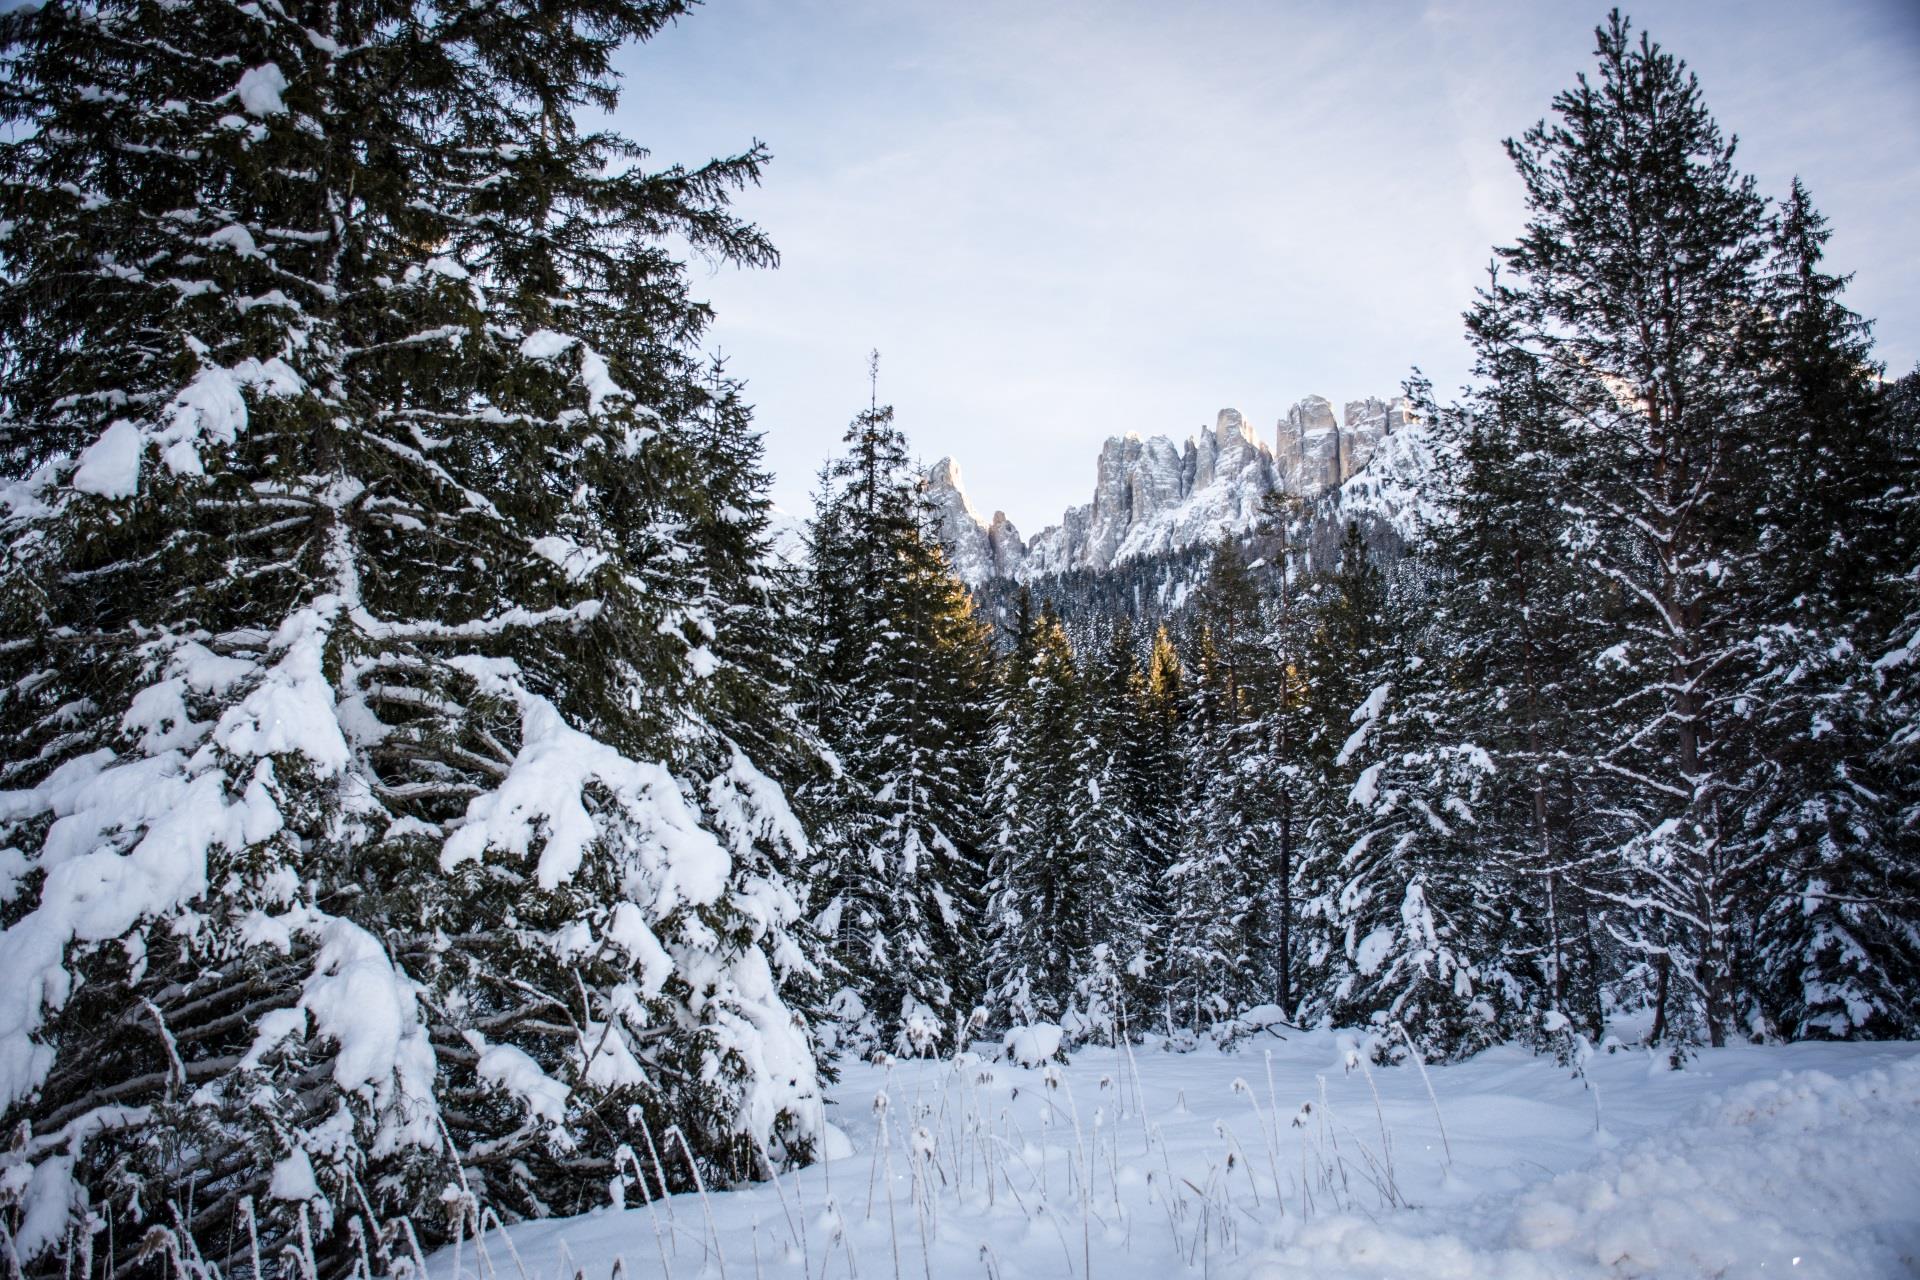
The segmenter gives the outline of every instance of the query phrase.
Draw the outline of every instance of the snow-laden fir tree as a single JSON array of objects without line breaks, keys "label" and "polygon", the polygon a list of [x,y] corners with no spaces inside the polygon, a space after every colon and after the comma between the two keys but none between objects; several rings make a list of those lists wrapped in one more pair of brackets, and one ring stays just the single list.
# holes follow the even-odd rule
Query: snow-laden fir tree
[{"label": "snow-laden fir tree", "polygon": [[1757,990],[1747,1020],[1756,1031],[1802,1037],[1908,1036],[1920,1018],[1920,960],[1910,906],[1920,895],[1920,865],[1898,832],[1898,780],[1875,754],[1902,709],[1885,698],[1873,667],[1889,615],[1886,586],[1900,581],[1900,517],[1880,500],[1885,485],[1912,482],[1912,459],[1902,459],[1878,390],[1866,324],[1839,300],[1846,281],[1821,269],[1828,228],[1797,179],[1780,211],[1769,275],[1769,324],[1761,420],[1767,453],[1756,484],[1759,518],[1757,572],[1741,591],[1756,628],[1741,673],[1747,682],[1726,711],[1746,765],[1736,787],[1738,825],[1734,837],[1763,869],[1749,958]]},{"label": "snow-laden fir tree", "polygon": [[770,262],[772,248],[726,208],[729,190],[758,176],[758,150],[692,170],[651,168],[633,143],[580,129],[576,112],[613,105],[612,51],[677,17],[681,4],[594,0],[539,12],[372,3],[304,10],[190,0],[175,5],[49,3],[5,18],[7,143],[0,144],[0,424],[5,451],[0,831],[5,860],[0,1092],[13,1131],[3,1215],[11,1251],[38,1273],[96,1260],[123,1272],[212,1263],[229,1271],[299,1240],[321,1273],[383,1267],[401,1215],[428,1245],[489,1209],[508,1217],[587,1209],[643,1173],[653,1186],[746,1175],[805,1152],[820,1120],[811,1034],[791,1003],[816,968],[795,926],[807,835],[754,752],[800,754],[756,646],[761,475],[751,463],[711,491],[702,467],[749,444],[744,416],[702,389],[689,351],[705,322],[665,237],[739,263]]},{"label": "snow-laden fir tree", "polygon": [[1169,870],[1168,972],[1172,985],[1168,1005],[1175,1023],[1199,1026],[1233,1015],[1254,1004],[1271,1003],[1277,994],[1278,905],[1288,892],[1279,882],[1276,798],[1270,719],[1280,682],[1261,590],[1237,541],[1220,540],[1195,607],[1187,656],[1190,673],[1181,739],[1182,805],[1177,851]]},{"label": "snow-laden fir tree", "polygon": [[[1873,759],[1880,776],[1886,780],[1891,798],[1893,882],[1896,888],[1912,885],[1920,862],[1920,369],[1884,388],[1882,399],[1883,428],[1894,463],[1885,491],[1874,501],[1886,528],[1893,532],[1885,549],[1885,566],[1879,580],[1886,606],[1870,651],[1885,716]],[[1909,952],[1920,947],[1920,915],[1910,909],[1920,895],[1909,889],[1904,895],[1908,910],[1897,926],[1899,937]]]},{"label": "snow-laden fir tree", "polygon": [[1529,220],[1517,243],[1497,252],[1502,271],[1481,306],[1499,317],[1492,340],[1527,355],[1563,434],[1567,546],[1596,586],[1594,626],[1608,632],[1599,652],[1614,669],[1623,695],[1592,709],[1600,734],[1594,754],[1614,777],[1611,809],[1629,829],[1605,856],[1629,867],[1634,882],[1618,901],[1636,915],[1632,941],[1674,984],[1660,1010],[1666,1022],[1723,1043],[1746,1003],[1736,952],[1762,855],[1734,834],[1738,759],[1726,714],[1753,626],[1741,607],[1741,588],[1755,573],[1756,475],[1767,463],[1758,370],[1765,312],[1756,280],[1769,252],[1768,210],[1705,107],[1694,75],[1615,13],[1597,32],[1598,75],[1555,97],[1552,116],[1507,145],[1526,190]]},{"label": "snow-laden fir tree", "polygon": [[1594,622],[1604,611],[1591,597],[1598,587],[1568,547],[1575,516],[1565,504],[1570,441],[1534,355],[1512,344],[1511,315],[1483,304],[1466,318],[1479,355],[1476,385],[1459,404],[1435,406],[1424,383],[1415,386],[1439,444],[1433,503],[1445,514],[1427,529],[1421,556],[1432,576],[1434,643],[1446,680],[1434,689],[1447,734],[1487,751],[1492,772],[1478,782],[1476,856],[1503,884],[1501,895],[1512,931],[1506,961],[1522,979],[1509,1014],[1519,1020],[1515,1030],[1576,1023],[1597,1043],[1604,1030],[1607,988],[1621,970],[1607,928],[1613,893],[1622,888],[1614,861],[1590,857],[1591,850],[1619,845],[1631,833],[1614,824],[1593,710],[1616,695],[1617,664],[1599,660],[1611,634]]},{"label": "snow-laden fir tree", "polygon": [[1160,924],[1152,907],[1169,859],[1171,825],[1164,767],[1157,749],[1150,672],[1143,663],[1133,626],[1124,616],[1113,621],[1102,643],[1081,662],[1085,694],[1081,718],[1082,732],[1091,749],[1089,785],[1096,787],[1109,835],[1090,843],[1091,891],[1089,934],[1095,946],[1105,946],[1101,964],[1089,966],[1077,980],[1079,1006],[1101,1011],[1095,1022],[1137,1024],[1153,1006],[1152,955]]},{"label": "snow-laden fir tree", "polygon": [[930,529],[926,502],[891,407],[876,402],[852,421],[845,436],[847,451],[827,469],[811,529],[812,558],[807,589],[809,634],[806,679],[819,736],[832,747],[842,772],[831,790],[817,928],[830,942],[847,979],[835,997],[840,1043],[851,1048],[922,1052],[953,1043],[979,1000],[978,950],[983,876],[980,837],[991,697],[989,632]]},{"label": "snow-laden fir tree", "polygon": [[1447,681],[1416,618],[1432,616],[1424,601],[1396,600],[1356,526],[1349,526],[1339,572],[1320,588],[1321,625],[1308,680],[1319,725],[1309,753],[1321,780],[1303,877],[1307,921],[1316,936],[1310,1013],[1339,1025],[1372,1027],[1380,1056],[1398,1057],[1410,1041],[1424,1057],[1465,1056],[1503,1037],[1499,1013],[1508,984],[1495,961],[1501,946],[1494,888],[1502,869],[1480,856],[1473,805],[1491,764],[1475,745],[1449,740],[1437,711]]},{"label": "snow-laden fir tree", "polygon": [[[1000,1026],[1063,1021],[1074,1036],[1111,1036],[1127,1018],[1128,982],[1137,982],[1145,965],[1135,876],[1137,847],[1127,808],[1129,789],[1122,756],[1136,682],[1121,674],[1099,682],[1077,661],[1057,613],[1049,605],[1019,635],[1006,663],[989,792],[996,817],[990,840],[985,945],[989,1016]],[[1100,702],[1111,691],[1121,700],[1109,709]]]},{"label": "snow-laden fir tree", "polygon": [[1295,1015],[1304,992],[1305,935],[1300,920],[1302,872],[1306,865],[1305,846],[1310,825],[1324,799],[1318,785],[1323,779],[1312,763],[1315,715],[1307,674],[1315,619],[1302,590],[1302,572],[1295,549],[1297,527],[1304,503],[1277,491],[1264,500],[1261,533],[1270,541],[1274,560],[1269,576],[1266,645],[1271,655],[1272,685],[1265,723],[1266,786],[1270,787],[1275,871],[1267,893],[1273,957],[1273,1002]]},{"label": "snow-laden fir tree", "polygon": [[988,1012],[995,1022],[1015,1025],[1059,1021],[1070,1005],[1074,960],[1085,953],[1086,867],[1075,857],[1076,825],[1087,806],[1079,767],[1087,745],[1081,742],[1079,677],[1066,633],[1050,604],[1020,630],[1004,666],[1005,689],[997,721],[989,795],[995,824],[990,838],[984,938]]}]

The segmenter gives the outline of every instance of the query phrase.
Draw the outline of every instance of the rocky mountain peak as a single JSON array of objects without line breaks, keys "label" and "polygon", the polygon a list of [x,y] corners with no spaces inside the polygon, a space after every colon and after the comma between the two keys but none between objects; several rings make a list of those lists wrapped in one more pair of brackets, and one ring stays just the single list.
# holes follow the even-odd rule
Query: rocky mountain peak
[{"label": "rocky mountain peak", "polygon": [[1025,545],[1018,532],[1002,511],[995,511],[991,523],[983,521],[971,503],[964,486],[958,462],[946,456],[926,468],[922,488],[932,509],[934,529],[946,548],[956,573],[971,585],[997,576],[1018,577],[1025,558]]},{"label": "rocky mountain peak", "polygon": [[939,533],[948,547],[956,570],[971,585],[999,575],[1018,579],[1077,569],[1104,569],[1142,555],[1181,548],[1251,529],[1259,518],[1262,499],[1276,489],[1308,497],[1344,482],[1372,458],[1385,438],[1410,420],[1405,398],[1348,402],[1340,419],[1324,396],[1308,396],[1291,407],[1277,426],[1274,447],[1270,449],[1238,409],[1221,408],[1211,425],[1178,444],[1166,436],[1116,435],[1104,440],[1096,460],[1092,501],[1065,511],[1061,522],[1024,541],[1002,512],[983,522],[966,497],[957,463],[945,457],[926,470],[926,485]]}]

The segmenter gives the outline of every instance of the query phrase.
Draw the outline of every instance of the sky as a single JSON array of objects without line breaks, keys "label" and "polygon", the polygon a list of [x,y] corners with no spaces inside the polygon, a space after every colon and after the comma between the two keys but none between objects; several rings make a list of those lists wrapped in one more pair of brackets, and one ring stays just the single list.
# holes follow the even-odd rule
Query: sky
[{"label": "sky", "polygon": [[[614,124],[664,163],[694,163],[764,141],[774,161],[735,207],[769,233],[783,258],[773,271],[695,263],[693,288],[718,314],[708,342],[748,384],[781,506],[803,514],[816,473],[868,397],[867,351],[881,351],[879,390],[922,460],[953,456],[981,513],[1002,509],[1030,536],[1091,495],[1099,443],[1125,431],[1185,437],[1234,406],[1271,442],[1276,421],[1302,396],[1389,397],[1416,365],[1444,391],[1465,380],[1469,359],[1459,320],[1497,244],[1510,243],[1525,220],[1521,189],[1500,144],[1547,113],[1552,96],[1592,66],[1593,29],[1605,8],[1556,0],[1097,0],[711,0],[653,40],[622,53],[625,93]],[[1855,275],[1847,301],[1875,322],[1879,356],[1897,376],[1920,358],[1920,0],[1659,0],[1628,13],[1699,74],[1708,108],[1741,143],[1737,161],[1775,195],[1799,174],[1833,227],[1829,265]]]}]

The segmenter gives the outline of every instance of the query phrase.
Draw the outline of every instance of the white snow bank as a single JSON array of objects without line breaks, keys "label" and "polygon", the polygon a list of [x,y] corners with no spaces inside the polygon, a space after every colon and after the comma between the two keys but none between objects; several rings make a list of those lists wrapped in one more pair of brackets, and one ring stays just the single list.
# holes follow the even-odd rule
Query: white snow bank
[{"label": "white snow bank", "polygon": [[[1603,1093],[1606,1134],[1595,1135],[1593,1095],[1556,1062],[1508,1047],[1423,1073],[1411,1065],[1344,1071],[1342,1036],[1314,1030],[1244,1042],[1242,1051],[1084,1048],[1038,1081],[1026,1070],[979,1059],[843,1062],[832,1114],[847,1143],[827,1132],[828,1163],[707,1198],[729,1271],[786,1280],[892,1275],[896,1252],[904,1275],[1160,1280],[1172,1276],[1538,1280],[1909,1275],[1920,1228],[1920,1045],[1813,1044],[1705,1050],[1682,1072],[1643,1052],[1597,1053],[1585,1070]],[[528,1275],[607,1275],[619,1258],[631,1277],[718,1272],[703,1247],[705,1211],[691,1201],[654,1207],[668,1231],[664,1264],[643,1208],[517,1225],[509,1233]],[[483,1273],[469,1248],[456,1275],[450,1250],[428,1261],[433,1276],[465,1280]],[[1383,1130],[1390,1138],[1394,1202],[1378,1191]],[[890,1161],[880,1159],[876,1095],[885,1092]],[[1449,1138],[1443,1143],[1426,1077],[1430,1076]]]},{"label": "white snow bank", "polygon": [[1062,1027],[1049,1023],[1037,1023],[1031,1025],[1012,1028],[1004,1035],[1003,1046],[1008,1059],[1028,1068],[1038,1068],[1054,1060],[1059,1051],[1063,1036]]},{"label": "white snow bank", "polygon": [[1739,1086],[1680,1123],[1537,1186],[1516,1200],[1495,1196],[1459,1215],[1405,1215],[1399,1220],[1348,1214],[1306,1224],[1293,1241],[1248,1270],[1252,1278],[1432,1276],[1436,1280],[1576,1280],[1583,1277],[1718,1277],[1725,1276],[1862,1277],[1911,1273],[1920,1239],[1920,1058],[1843,1081],[1821,1071],[1782,1072],[1776,1079]]}]

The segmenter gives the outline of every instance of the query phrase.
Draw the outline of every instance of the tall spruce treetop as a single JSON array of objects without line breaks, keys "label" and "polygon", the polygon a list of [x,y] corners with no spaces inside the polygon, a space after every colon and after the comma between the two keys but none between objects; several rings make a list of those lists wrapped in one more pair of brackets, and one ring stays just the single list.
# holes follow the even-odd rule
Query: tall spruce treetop
[{"label": "tall spruce treetop", "polygon": [[254,1221],[269,1253],[312,1223],[319,1269],[338,1273],[400,1213],[433,1238],[491,1208],[510,1217],[587,1208],[641,1164],[657,1179],[669,1128],[710,1173],[739,1177],[805,1148],[818,1115],[812,1045],[787,996],[813,975],[785,868],[806,862],[806,832],[747,750],[789,733],[756,721],[766,669],[734,671],[755,546],[751,465],[726,496],[706,488],[693,344],[706,320],[665,237],[743,264],[773,260],[767,240],[727,210],[728,191],[758,178],[759,149],[696,169],[653,169],[630,141],[578,128],[576,113],[615,104],[612,52],[679,16],[681,3],[595,0],[537,9],[370,0],[292,9],[215,0],[52,2],[4,18],[0,114],[0,453],[5,459],[0,587],[0,844],[12,848],[0,944],[0,1102],[19,1133],[4,1180],[15,1249],[37,1271],[74,1249],[157,1270],[168,1255],[232,1267]]},{"label": "tall spruce treetop", "polygon": [[1517,244],[1497,252],[1506,270],[1483,297],[1474,327],[1515,350],[1552,406],[1565,443],[1567,542],[1605,588],[1606,662],[1619,673],[1622,695],[1608,706],[1600,758],[1625,783],[1620,803],[1633,828],[1622,851],[1643,877],[1632,897],[1648,910],[1648,953],[1676,958],[1694,1018],[1719,1043],[1734,1020],[1733,950],[1739,884],[1754,868],[1729,839],[1723,797],[1731,768],[1715,712],[1745,640],[1734,589],[1753,572],[1754,504],[1743,499],[1764,459],[1755,425],[1761,405],[1756,376],[1766,314],[1757,278],[1769,252],[1771,219],[1753,181],[1733,167],[1734,148],[1705,109],[1697,80],[1679,60],[1630,28],[1617,10],[1597,32],[1599,75],[1554,98],[1554,116],[1507,145],[1527,192],[1529,220]]},{"label": "tall spruce treetop", "polygon": [[924,1051],[951,1037],[973,1009],[980,983],[966,960],[976,952],[982,876],[976,808],[983,787],[990,701],[987,628],[929,528],[926,502],[903,435],[876,396],[845,432],[846,451],[828,467],[812,527],[809,678],[819,734],[833,748],[844,771],[835,798],[828,872],[819,923],[851,980],[836,999],[847,1046]]}]

